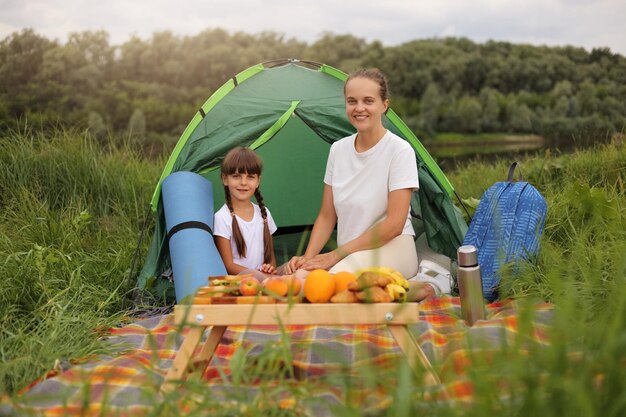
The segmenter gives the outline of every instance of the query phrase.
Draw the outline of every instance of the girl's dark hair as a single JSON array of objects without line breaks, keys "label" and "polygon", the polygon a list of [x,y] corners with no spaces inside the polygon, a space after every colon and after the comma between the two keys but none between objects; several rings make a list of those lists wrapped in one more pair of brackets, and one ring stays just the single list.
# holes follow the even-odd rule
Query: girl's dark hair
[{"label": "girl's dark hair", "polygon": [[[223,161],[221,168],[222,177],[238,173],[245,174],[255,174],[260,176],[263,168],[262,160],[254,151],[248,148],[240,147],[236,147],[227,153]],[[271,263],[273,251],[274,253],[273,240],[269,228],[267,216],[267,211],[259,188],[257,188],[254,194],[261,212],[264,224],[264,263]],[[246,257],[246,244],[241,233],[232,205],[231,195],[227,186],[224,186],[226,204],[231,214],[232,222],[232,236],[235,242],[236,247],[240,257]]]},{"label": "girl's dark hair", "polygon": [[375,82],[379,85],[379,94],[383,101],[389,99],[389,89],[387,80],[385,75],[377,68],[370,68],[368,69],[360,69],[353,72],[349,75],[344,84],[344,96],[345,94],[345,87],[349,81],[355,78],[366,78],[371,80]]}]

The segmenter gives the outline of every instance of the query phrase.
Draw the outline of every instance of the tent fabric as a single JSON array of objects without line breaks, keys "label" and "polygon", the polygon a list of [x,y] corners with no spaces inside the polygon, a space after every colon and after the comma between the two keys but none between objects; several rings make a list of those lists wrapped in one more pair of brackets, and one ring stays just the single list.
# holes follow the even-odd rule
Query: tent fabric
[{"label": "tent fabric", "polygon": [[[138,281],[138,288],[162,296],[171,296],[172,283],[159,277],[169,266],[168,248],[164,243],[164,221],[160,191],[161,183],[171,172],[188,171],[198,173],[213,182],[215,210],[223,204],[224,198],[219,179],[219,166],[225,154],[235,146],[251,147],[263,158],[264,164],[261,187],[265,202],[272,211],[280,232],[292,228],[302,228],[313,224],[321,199],[326,159],[332,142],[355,132],[345,114],[343,84],[348,75],[332,67],[293,60],[286,60],[253,66],[229,80],[206,101],[184,131],[167,163],[155,190],[151,204],[157,218],[152,242]],[[440,168],[419,141],[391,108],[383,118],[385,127],[411,144],[415,150],[420,179],[420,190],[415,196],[422,218],[417,226],[426,233],[429,245],[435,251],[456,259],[456,250],[461,243],[467,226],[457,213],[451,199],[454,190]],[[277,244],[277,258],[284,259],[295,254],[296,248],[282,248]]]}]

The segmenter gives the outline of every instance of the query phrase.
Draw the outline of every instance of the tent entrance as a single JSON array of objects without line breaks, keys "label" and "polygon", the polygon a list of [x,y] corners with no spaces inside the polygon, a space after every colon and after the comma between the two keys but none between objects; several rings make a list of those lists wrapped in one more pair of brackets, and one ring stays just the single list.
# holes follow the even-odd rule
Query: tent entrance
[{"label": "tent entrance", "polygon": [[[281,226],[274,236],[275,251],[278,263],[286,262],[290,257],[303,252],[308,238],[308,233],[317,215],[321,203],[326,160],[331,146],[324,141],[294,113],[285,125],[268,141],[255,150],[265,162],[261,182],[261,191],[265,202],[275,219],[280,219]],[[202,175],[213,183],[214,209],[216,212],[224,203],[224,193],[218,168]],[[264,187],[264,183],[272,185]]]},{"label": "tent entrance", "polygon": [[[298,117],[294,115],[272,139],[255,150],[265,162],[260,187],[265,202],[275,219],[280,219],[280,226],[297,226],[312,225],[318,212],[322,197],[323,183],[326,161],[330,148],[329,144],[322,140]],[[219,168],[202,175],[213,183],[214,197],[214,208],[216,212],[224,203],[224,195]]]}]

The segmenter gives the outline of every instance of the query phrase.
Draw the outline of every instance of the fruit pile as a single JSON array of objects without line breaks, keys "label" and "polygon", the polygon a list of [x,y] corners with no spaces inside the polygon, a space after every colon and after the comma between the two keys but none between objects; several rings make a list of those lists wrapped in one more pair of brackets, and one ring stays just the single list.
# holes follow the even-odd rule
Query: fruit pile
[{"label": "fruit pile", "polygon": [[406,301],[406,297],[409,286],[408,281],[397,271],[391,268],[383,267],[372,267],[357,271],[354,279],[347,283],[346,287],[335,291],[333,295],[329,300],[332,303],[355,303],[359,302],[370,303],[378,303],[401,302]]},{"label": "fruit pile", "polygon": [[267,295],[277,297],[285,297],[289,295],[298,295],[301,290],[301,282],[292,276],[271,276],[261,282],[252,274],[244,274],[242,275],[230,275],[209,277],[209,286],[199,288],[196,293],[196,297],[210,297],[214,298],[227,297],[239,297],[248,296]]},{"label": "fruit pile", "polygon": [[193,304],[221,303],[250,303],[254,302],[265,303],[280,301],[319,303],[377,303],[404,302],[409,287],[408,282],[399,272],[391,268],[383,267],[373,267],[360,270],[356,273],[344,272],[333,274],[321,269],[312,270],[303,281],[295,275],[273,276],[268,277],[261,282],[253,274],[241,275],[228,275],[208,278],[211,285],[198,289]]}]

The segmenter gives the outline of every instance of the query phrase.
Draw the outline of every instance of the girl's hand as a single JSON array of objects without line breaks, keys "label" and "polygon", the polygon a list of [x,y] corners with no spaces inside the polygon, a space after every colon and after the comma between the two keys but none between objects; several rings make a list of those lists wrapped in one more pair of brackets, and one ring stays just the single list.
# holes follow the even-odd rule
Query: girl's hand
[{"label": "girl's hand", "polygon": [[322,269],[328,270],[340,261],[341,259],[335,251],[331,251],[323,254],[319,254],[314,257],[307,260],[301,265],[302,268],[307,270]]},{"label": "girl's hand", "polygon": [[262,264],[262,266],[258,269],[262,272],[268,274],[273,274],[276,272],[276,268],[270,264]]}]

